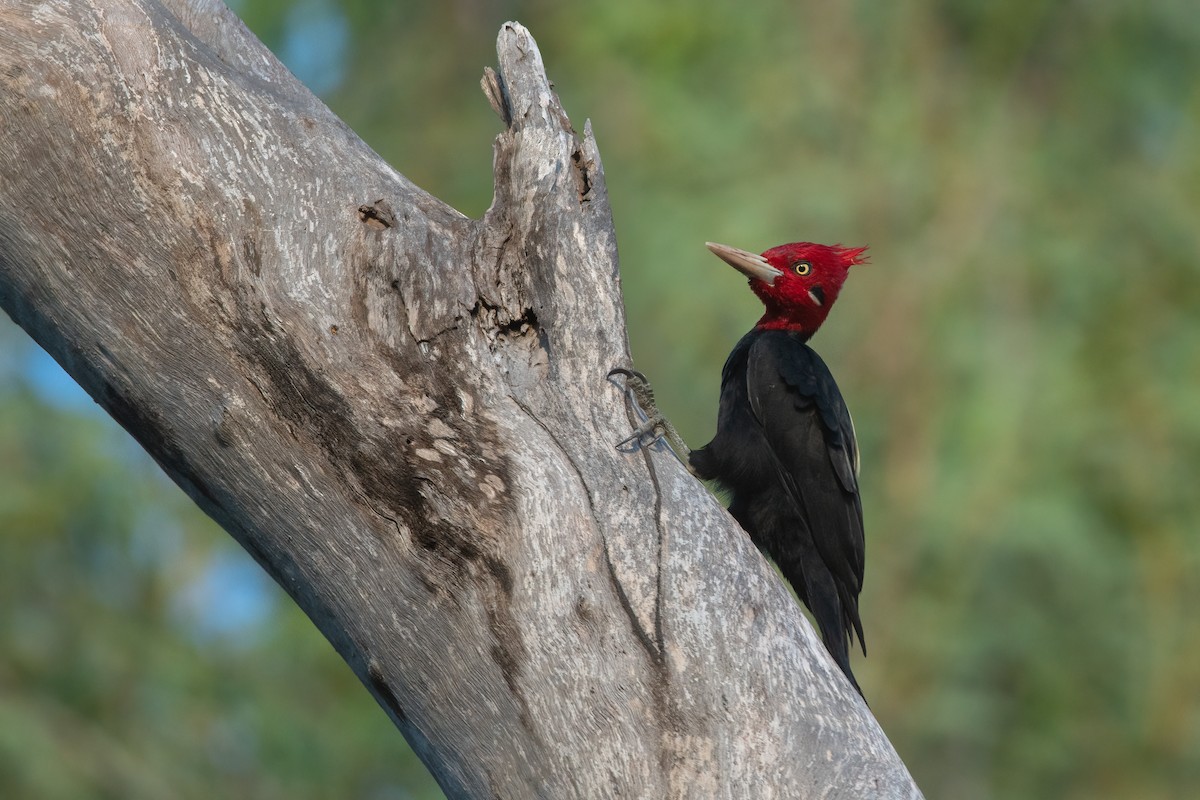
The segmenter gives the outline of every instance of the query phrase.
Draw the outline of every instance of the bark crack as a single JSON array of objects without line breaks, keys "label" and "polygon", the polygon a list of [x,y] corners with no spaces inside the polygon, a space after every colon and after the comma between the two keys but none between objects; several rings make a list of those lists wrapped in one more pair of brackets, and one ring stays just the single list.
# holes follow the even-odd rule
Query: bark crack
[{"label": "bark crack", "polygon": [[562,453],[583,489],[586,497],[590,515],[597,530],[602,530],[601,521],[595,507],[591,492],[583,473],[576,463],[570,450],[561,442],[553,431],[522,401],[510,393],[509,397],[523,413],[539,426],[551,439],[558,450]]},{"label": "bark crack", "polygon": [[395,213],[384,199],[377,199],[373,203],[360,205],[358,209],[358,215],[360,220],[369,227],[379,230],[395,227],[396,221]]},{"label": "bark crack", "polygon": [[511,127],[512,121],[511,109],[504,86],[502,76],[490,67],[485,67],[483,76],[481,80],[481,87],[490,105],[506,127]]},{"label": "bark crack", "polygon": [[574,149],[571,154],[571,159],[578,186],[579,201],[581,204],[589,202],[592,185],[589,171],[590,163],[585,161],[581,142],[576,137]]},{"label": "bark crack", "polygon": [[654,612],[655,640],[659,651],[663,652],[665,637],[663,627],[663,611],[662,607],[664,592],[664,558],[665,544],[667,533],[663,521],[662,513],[663,509],[661,484],[658,479],[656,469],[650,453],[644,449],[643,454],[654,491],[655,501],[654,513],[657,531],[655,613]]},{"label": "bark crack", "polygon": [[663,658],[663,654],[660,644],[655,641],[642,626],[613,564],[606,539],[603,546],[605,561],[610,581],[620,603],[622,609],[630,621],[630,626],[638,641],[646,651],[652,664],[659,670]]},{"label": "bark crack", "polygon": [[604,548],[605,563],[622,608],[630,620],[632,629],[653,663],[657,664],[661,660],[662,652],[661,625],[656,625],[657,642],[643,628],[632,605],[631,601],[616,573],[608,546],[607,537],[603,535],[603,528],[585,477],[569,451],[561,442],[551,429],[522,401],[510,394],[510,399],[549,436],[571,467],[584,492],[593,524],[600,533]]},{"label": "bark crack", "polygon": [[358,497],[364,508],[369,510],[376,515],[392,524],[401,540],[405,538],[403,531],[396,517],[390,515],[382,511],[372,503],[371,503],[366,494],[357,488],[353,488],[354,494]]}]

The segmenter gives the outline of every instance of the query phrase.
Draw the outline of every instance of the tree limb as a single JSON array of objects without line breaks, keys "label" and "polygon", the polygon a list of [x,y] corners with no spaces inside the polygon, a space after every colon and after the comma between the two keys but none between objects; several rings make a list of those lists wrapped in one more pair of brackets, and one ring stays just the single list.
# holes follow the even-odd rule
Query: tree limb
[{"label": "tree limb", "polygon": [[495,141],[495,200],[481,221],[466,218],[398,175],[297,82],[221,4],[204,0],[96,0],[90,3],[4,3],[0,13],[0,303],[295,599],[378,699],[450,797],[919,797],[919,792],[873,718],[833,665],[782,583],[720,506],[662,447],[630,456],[613,448],[633,422],[605,373],[628,360],[613,228],[599,153],[588,127],[577,137],[545,76],[537,46],[524,28],[510,22],[499,31],[499,73],[485,73],[484,88],[507,127]]}]

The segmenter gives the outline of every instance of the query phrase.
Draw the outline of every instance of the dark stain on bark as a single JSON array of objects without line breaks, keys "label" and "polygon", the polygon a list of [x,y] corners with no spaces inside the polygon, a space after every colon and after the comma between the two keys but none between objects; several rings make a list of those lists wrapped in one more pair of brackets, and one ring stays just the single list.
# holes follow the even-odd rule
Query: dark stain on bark
[{"label": "dark stain on bark", "polygon": [[[249,233],[242,237],[242,257],[251,270],[255,277],[261,277],[262,259],[254,233]],[[248,198],[244,198],[242,202],[242,211],[246,218],[245,230],[252,232],[261,231],[263,227],[262,216],[258,206]]]},{"label": "dark stain on bark", "polygon": [[487,558],[483,562],[493,583],[493,591],[484,595],[484,607],[494,639],[490,654],[518,706],[518,717],[521,724],[532,736],[537,736],[533,721],[523,689],[520,683],[527,657],[520,628],[511,609],[513,582],[508,566],[497,559]]},{"label": "dark stain on bark", "polygon": [[150,404],[133,402],[127,395],[105,381],[100,385],[96,399],[124,429],[134,437],[168,474],[172,475],[186,492],[203,508],[212,512],[222,507],[214,491],[190,466],[190,460],[185,457],[178,446],[167,419]]},{"label": "dark stain on bark", "polygon": [[395,693],[387,683],[380,664],[374,659],[369,659],[367,671],[368,683],[371,689],[385,706],[392,713],[396,720],[402,723],[407,723],[407,717],[403,710]]},{"label": "dark stain on bark", "polygon": [[242,241],[242,254],[243,258],[250,268],[253,274],[258,278],[261,274],[262,260],[255,239],[251,236],[245,236]]},{"label": "dark stain on bark", "polygon": [[[398,346],[367,338],[361,355],[365,369],[384,370],[396,376],[394,406],[381,408],[361,403],[344,371],[333,380],[320,360],[321,345],[301,341],[302,332],[286,329],[287,314],[274,312],[256,283],[237,279],[236,260],[257,273],[264,259],[256,240],[247,237],[234,249],[223,248],[211,222],[200,219],[197,232],[201,252],[211,252],[210,269],[190,277],[194,292],[230,331],[230,341],[267,404],[296,439],[301,457],[320,457],[344,477],[371,511],[395,523],[387,529],[410,536],[416,563],[412,568],[432,594],[458,605],[473,594],[482,607],[494,642],[488,651],[525,715],[523,724],[530,725],[519,683],[527,657],[520,627],[512,610],[513,579],[507,534],[520,528],[511,491],[515,483],[502,440],[479,399],[464,400],[459,393],[472,393],[478,376],[457,374],[443,362],[435,369],[422,355],[416,341]],[[395,303],[398,277],[379,268],[395,256],[386,245],[382,251],[349,252],[343,255],[355,266],[347,324],[336,327],[337,334],[370,330],[368,303]],[[398,224],[395,215],[384,199],[358,207],[359,220],[377,232]],[[510,322],[499,334],[506,339],[528,336],[541,328],[531,309]],[[136,417],[136,408],[113,412],[128,428],[148,431],[138,437],[157,435],[163,426]],[[472,347],[468,331],[450,327],[439,337],[449,349]],[[218,505],[209,488],[196,482],[196,493]],[[246,215],[258,215],[257,208],[245,206]]]},{"label": "dark stain on bark", "polygon": [[[518,681],[527,655],[512,607],[513,582],[504,534],[519,527],[512,495],[513,475],[493,423],[480,413],[467,414],[457,389],[471,386],[471,380],[444,368],[432,369],[413,347],[404,350],[377,343],[373,354],[399,377],[398,385],[406,393],[389,412],[390,423],[355,417],[353,405],[298,346],[296,338],[273,321],[266,307],[252,296],[238,296],[235,347],[263,379],[262,389],[267,402],[281,416],[299,442],[316,444],[325,459],[358,488],[373,511],[393,520],[411,536],[420,565],[415,569],[431,592],[456,602],[473,588],[483,605],[494,640],[492,657],[523,709]],[[504,490],[485,493],[479,486],[487,475],[498,477]],[[440,438],[428,430],[439,420]],[[415,406],[432,407],[427,413],[414,410]]]}]

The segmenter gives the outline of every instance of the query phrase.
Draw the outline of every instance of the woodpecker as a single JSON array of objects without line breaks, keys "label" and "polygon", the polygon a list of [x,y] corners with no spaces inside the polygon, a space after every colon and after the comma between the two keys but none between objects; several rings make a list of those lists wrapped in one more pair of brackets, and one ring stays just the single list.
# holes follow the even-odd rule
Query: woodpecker
[{"label": "woodpecker", "polygon": [[759,549],[772,559],[812,614],[829,653],[856,690],[861,691],[850,668],[849,651],[855,637],[866,654],[858,601],[864,578],[865,540],[858,477],[858,447],[850,414],[828,366],[807,343],[825,321],[852,267],[865,262],[865,248],[797,242],[774,247],[760,254],[709,242],[708,249],[747,277],[752,290],[764,304],[763,318],[735,345],[723,368],[716,436],[705,447],[690,451],[657,410],[646,378],[634,370],[616,369],[611,373],[625,375],[627,390],[650,420],[620,445],[637,447],[665,435],[696,476],[719,483],[731,496],[729,510]]}]

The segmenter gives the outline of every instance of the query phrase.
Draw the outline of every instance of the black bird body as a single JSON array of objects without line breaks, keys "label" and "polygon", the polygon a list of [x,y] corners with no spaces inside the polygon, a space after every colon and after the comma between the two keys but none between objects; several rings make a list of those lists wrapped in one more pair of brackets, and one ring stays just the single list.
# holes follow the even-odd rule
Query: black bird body
[{"label": "black bird body", "polygon": [[857,450],[852,420],[835,381],[822,359],[806,344],[809,332],[754,328],[739,341],[724,365],[716,436],[708,445],[689,454],[690,466],[699,477],[717,481],[731,493],[730,511],[756,545],[775,562],[814,616],[828,651],[855,688],[859,688],[849,665],[849,646],[855,634],[865,649],[858,605],[864,571],[864,528],[857,479]]}]

